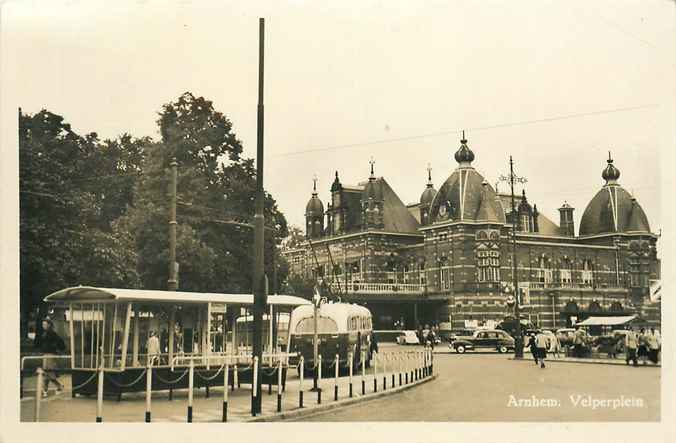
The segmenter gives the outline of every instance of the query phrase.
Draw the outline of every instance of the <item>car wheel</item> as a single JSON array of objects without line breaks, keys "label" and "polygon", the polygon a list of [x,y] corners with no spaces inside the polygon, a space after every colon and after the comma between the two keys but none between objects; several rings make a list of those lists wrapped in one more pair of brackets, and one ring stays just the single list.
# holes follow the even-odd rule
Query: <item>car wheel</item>
[{"label": "car wheel", "polygon": [[457,345],[455,349],[457,353],[461,353],[460,354],[464,353],[466,349],[465,348],[463,345]]},{"label": "car wheel", "polygon": [[501,353],[506,353],[508,351],[507,347],[503,345],[498,348],[498,352]]}]

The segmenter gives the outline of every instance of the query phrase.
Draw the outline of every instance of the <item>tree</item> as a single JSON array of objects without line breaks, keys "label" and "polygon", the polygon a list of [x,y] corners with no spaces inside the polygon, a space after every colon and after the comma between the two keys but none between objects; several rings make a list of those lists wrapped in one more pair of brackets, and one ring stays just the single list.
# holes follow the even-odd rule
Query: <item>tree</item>
[{"label": "tree", "polygon": [[[176,158],[178,165],[178,207],[177,260],[180,264],[179,285],[182,290],[225,292],[251,292],[253,229],[230,222],[250,223],[253,219],[255,188],[255,170],[253,160],[241,157],[242,145],[232,130],[232,124],[224,115],[213,108],[212,102],[187,92],[174,101],[163,106],[157,120],[163,139],[148,149],[143,166],[143,176],[138,182],[134,195],[135,206],[126,218],[135,238],[139,257],[139,272],[145,287],[166,288],[168,260],[168,242],[166,229],[168,218],[168,190],[171,158]],[[266,273],[271,280],[273,273],[271,257],[282,238],[287,235],[287,222],[271,195],[266,193],[265,208],[266,224],[274,230],[266,230]]]},{"label": "tree", "polygon": [[19,114],[20,244],[20,304],[23,315],[38,306],[45,295],[64,287],[80,284],[118,286],[136,284],[135,253],[129,238],[124,232],[115,229],[115,221],[131,202],[131,189],[138,175],[145,140],[125,135],[116,140],[99,141],[95,132],[82,136],[75,133],[62,116],[43,110],[33,115]]}]

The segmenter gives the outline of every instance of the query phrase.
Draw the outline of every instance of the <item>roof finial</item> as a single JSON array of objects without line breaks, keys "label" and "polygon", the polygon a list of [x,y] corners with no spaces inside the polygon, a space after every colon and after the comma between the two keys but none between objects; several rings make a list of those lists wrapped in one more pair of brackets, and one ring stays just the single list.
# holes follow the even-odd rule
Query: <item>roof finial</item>
[{"label": "roof finial", "polygon": [[465,131],[463,128],[462,132],[462,136],[461,143],[466,143],[467,141],[465,135]]},{"label": "roof finial", "polygon": [[428,176],[428,180],[430,183],[432,179],[431,178],[431,169],[432,171],[431,165],[429,162],[427,166]]},{"label": "roof finial", "polygon": [[372,156],[369,162],[371,168],[370,170],[371,176],[373,179],[374,175],[374,166],[375,162]]},{"label": "roof finial", "polygon": [[316,189],[317,181],[318,179],[316,174],[314,174],[313,179],[313,194],[317,195],[317,187]]},{"label": "roof finial", "polygon": [[609,149],[608,154],[608,158],[607,162],[610,163],[614,162],[613,161],[611,154],[611,152]]}]

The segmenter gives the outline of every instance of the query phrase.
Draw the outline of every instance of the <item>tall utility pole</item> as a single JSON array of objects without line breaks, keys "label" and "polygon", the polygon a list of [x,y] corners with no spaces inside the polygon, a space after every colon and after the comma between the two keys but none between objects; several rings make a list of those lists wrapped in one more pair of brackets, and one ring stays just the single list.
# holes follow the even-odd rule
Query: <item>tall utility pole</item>
[{"label": "tall utility pole", "polygon": [[517,177],[514,173],[512,156],[510,155],[509,161],[510,165],[510,171],[509,176],[501,176],[500,180],[505,181],[509,181],[511,190],[512,240],[512,277],[515,296],[514,313],[516,321],[515,340],[515,358],[523,358],[523,338],[521,328],[520,307],[517,266],[516,255],[516,231],[518,220],[518,216],[515,205],[514,182],[526,183],[528,179],[521,177]]},{"label": "tall utility pole", "polygon": [[259,18],[259,67],[258,90],[257,123],[256,191],[255,198],[254,233],[254,254],[253,287],[254,302],[253,309],[253,358],[257,357],[258,363],[257,369],[258,373],[254,376],[257,381],[255,397],[252,389],[251,408],[252,415],[259,414],[261,410],[261,369],[260,365],[262,361],[262,336],[263,316],[267,303],[267,295],[265,291],[264,258],[264,194],[263,179],[264,139],[264,107],[263,103],[264,81],[264,18]]},{"label": "tall utility pole", "polygon": [[169,237],[169,249],[170,256],[169,269],[168,290],[175,291],[178,289],[178,265],[176,260],[177,224],[176,215],[177,217],[177,162],[174,156],[170,164],[171,168],[170,203]]}]

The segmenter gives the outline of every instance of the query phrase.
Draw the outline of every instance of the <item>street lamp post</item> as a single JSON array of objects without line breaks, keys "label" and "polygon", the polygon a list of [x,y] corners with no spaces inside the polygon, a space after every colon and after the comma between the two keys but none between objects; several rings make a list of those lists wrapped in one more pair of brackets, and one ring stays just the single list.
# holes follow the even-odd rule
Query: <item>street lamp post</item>
[{"label": "street lamp post", "polygon": [[514,173],[512,156],[510,155],[509,161],[510,165],[510,172],[508,176],[501,176],[500,181],[509,181],[511,192],[512,238],[512,276],[515,295],[514,314],[516,319],[515,342],[515,358],[523,358],[523,338],[521,329],[520,314],[520,307],[516,253],[516,228],[518,220],[515,204],[514,185],[515,182],[524,183],[528,182],[526,178],[516,176]]},{"label": "street lamp post", "polygon": [[[262,362],[262,337],[263,315],[267,302],[267,295],[265,291],[264,272],[264,189],[263,185],[264,125],[263,85],[264,73],[264,18],[259,18],[259,67],[258,90],[257,121],[256,191],[255,198],[254,233],[254,254],[253,287],[254,302],[253,309],[253,347],[252,358],[257,359],[258,363]],[[252,415],[259,414],[261,410],[261,373],[260,364],[256,368],[258,374],[252,375],[257,385],[252,391],[251,404]]]},{"label": "street lamp post", "polygon": [[177,226],[177,209],[177,162],[174,156],[170,164],[171,168],[170,201],[169,239],[169,252],[170,256],[169,269],[169,277],[167,286],[169,291],[176,291],[178,288],[178,265],[176,260]]}]

